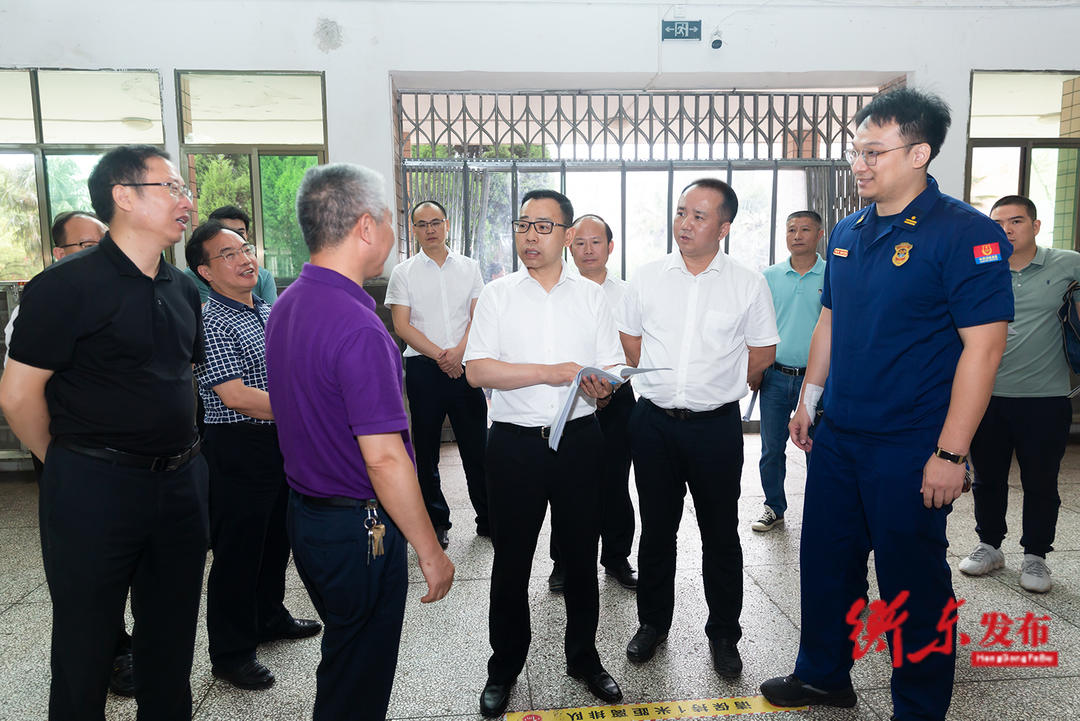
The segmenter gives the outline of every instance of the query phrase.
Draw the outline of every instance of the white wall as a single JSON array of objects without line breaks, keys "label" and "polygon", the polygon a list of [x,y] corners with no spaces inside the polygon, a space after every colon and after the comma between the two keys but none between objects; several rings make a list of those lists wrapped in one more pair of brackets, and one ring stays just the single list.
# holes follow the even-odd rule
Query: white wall
[{"label": "white wall", "polygon": [[[673,16],[675,5],[629,0],[621,2],[412,1],[194,0],[175,2],[0,0],[0,67],[153,68],[162,72],[167,148],[178,151],[174,69],[326,71],[329,158],[367,164],[393,178],[392,87],[478,89],[516,87],[544,89],[611,88],[769,88],[867,86],[906,73],[910,83],[940,93],[953,107],[953,129],[932,170],[947,193],[962,195],[971,69],[1078,70],[1080,63],[1075,44],[1080,12],[1075,3],[1044,1],[1025,8],[1020,0],[966,0],[878,3],[834,0],[826,6],[804,0],[763,3],[704,3],[683,5],[687,19],[703,19],[704,42],[659,42],[659,19]],[[724,44],[720,51],[709,48],[708,37],[715,26],[722,27]],[[334,47],[335,30],[340,30],[340,46]]]}]

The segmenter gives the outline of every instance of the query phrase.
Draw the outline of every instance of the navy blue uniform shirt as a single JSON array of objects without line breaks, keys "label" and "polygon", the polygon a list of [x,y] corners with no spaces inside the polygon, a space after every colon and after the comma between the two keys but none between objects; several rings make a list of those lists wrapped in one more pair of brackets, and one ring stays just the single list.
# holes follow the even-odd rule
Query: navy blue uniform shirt
[{"label": "navy blue uniform shirt", "polygon": [[968,205],[941,193],[935,180],[928,176],[928,187],[897,216],[879,220],[875,204],[841,220],[832,231],[821,305],[832,310],[830,370],[823,399],[824,417],[843,431],[891,435],[906,430],[941,428],[947,413],[956,366],[963,347],[957,329],[1013,319],[1013,300],[1008,260],[1013,248],[998,224]]}]

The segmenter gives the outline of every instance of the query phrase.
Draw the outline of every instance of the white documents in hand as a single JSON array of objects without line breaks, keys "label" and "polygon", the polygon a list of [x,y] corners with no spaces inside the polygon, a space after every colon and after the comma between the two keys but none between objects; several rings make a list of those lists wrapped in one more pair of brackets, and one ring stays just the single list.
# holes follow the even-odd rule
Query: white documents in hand
[{"label": "white documents in hand", "polygon": [[551,427],[549,438],[549,449],[557,451],[564,429],[580,390],[580,384],[583,377],[588,376],[595,376],[599,379],[607,380],[614,387],[618,387],[633,375],[660,370],[670,370],[670,368],[638,368],[622,365],[617,365],[605,370],[594,367],[585,367],[580,370],[571,384],[559,414]]}]

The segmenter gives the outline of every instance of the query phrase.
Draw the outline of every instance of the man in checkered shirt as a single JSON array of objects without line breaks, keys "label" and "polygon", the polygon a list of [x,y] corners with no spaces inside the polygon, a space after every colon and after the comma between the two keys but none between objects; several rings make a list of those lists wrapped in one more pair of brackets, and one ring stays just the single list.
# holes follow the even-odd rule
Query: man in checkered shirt
[{"label": "man in checkered shirt", "polygon": [[290,551],[285,528],[287,485],[267,388],[264,335],[271,306],[252,293],[259,274],[255,248],[217,221],[208,221],[197,228],[185,248],[187,263],[211,288],[203,313],[207,360],[194,368],[204,407],[205,434],[204,453],[210,469],[210,519],[213,560],[207,586],[207,623],[213,674],[240,688],[263,689],[273,685],[275,676],[255,658],[257,643],[285,638],[301,638],[317,634],[322,626],[315,620],[294,619],[284,605],[285,573]]}]

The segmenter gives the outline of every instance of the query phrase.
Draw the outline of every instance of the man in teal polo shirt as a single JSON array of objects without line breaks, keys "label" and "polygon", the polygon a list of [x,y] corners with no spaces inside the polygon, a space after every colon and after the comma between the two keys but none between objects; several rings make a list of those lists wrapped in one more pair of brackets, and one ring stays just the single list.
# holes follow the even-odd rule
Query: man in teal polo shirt
[{"label": "man in teal polo shirt", "polygon": [[763,273],[771,291],[780,339],[776,352],[776,361],[759,376],[750,380],[751,390],[759,390],[761,419],[760,432],[762,451],[759,468],[765,501],[764,513],[750,525],[754,531],[765,532],[783,523],[787,503],[784,488],[786,469],[785,447],[788,439],[788,422],[797,405],[808,358],[811,337],[820,313],[825,262],[816,251],[824,233],[820,214],[806,209],[790,214],[787,219],[786,242],[790,258],[767,268]]},{"label": "man in teal polo shirt", "polygon": [[1019,584],[1030,592],[1047,592],[1052,585],[1045,559],[1052,547],[1060,502],[1057,486],[1059,468],[1068,438],[1072,415],[1069,399],[1070,379],[1063,348],[1061,330],[1056,312],[1071,281],[1080,281],[1080,254],[1074,251],[1036,245],[1040,224],[1034,203],[1024,196],[1010,195],[996,201],[989,216],[1002,227],[1015,249],[1009,260],[1015,306],[1015,316],[988,407],[970,446],[975,475],[973,490],[979,543],[958,568],[967,575],[983,575],[1006,564],[1000,547],[1007,531],[1008,476],[1014,451],[1021,471],[1023,506],[1021,545],[1025,552]]}]

